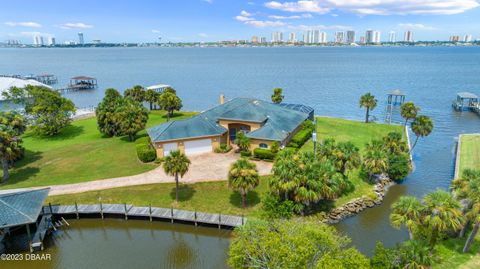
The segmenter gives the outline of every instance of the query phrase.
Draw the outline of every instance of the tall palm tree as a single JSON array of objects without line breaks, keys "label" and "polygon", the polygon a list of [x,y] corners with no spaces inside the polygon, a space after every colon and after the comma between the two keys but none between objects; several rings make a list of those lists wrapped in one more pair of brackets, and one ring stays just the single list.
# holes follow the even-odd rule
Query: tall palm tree
[{"label": "tall palm tree", "polygon": [[165,157],[163,167],[166,174],[175,177],[176,189],[176,200],[178,203],[179,197],[179,174],[181,178],[185,175],[188,170],[190,163],[191,163],[187,156],[177,150],[171,151],[169,155]]},{"label": "tall palm tree", "polygon": [[399,254],[400,262],[402,268],[409,269],[429,269],[434,260],[430,250],[426,244],[418,241],[410,240],[401,245],[400,250],[399,248],[400,256]]},{"label": "tall palm tree", "polygon": [[374,109],[377,105],[377,101],[374,96],[370,93],[367,93],[362,96],[361,95],[360,101],[359,103],[361,108],[364,107],[366,108],[366,112],[365,121],[367,124],[369,121],[369,115],[370,111]]},{"label": "tall palm tree", "polygon": [[367,150],[367,151],[364,158],[363,163],[364,170],[369,174],[369,179],[372,180],[373,175],[378,175],[386,172],[388,168],[388,157],[386,152],[382,150],[374,149],[372,150]]},{"label": "tall palm tree", "polygon": [[420,137],[424,137],[429,135],[432,132],[433,128],[433,122],[430,117],[421,115],[415,118],[411,125],[412,129],[416,136],[416,139],[410,151],[413,151]]},{"label": "tall palm tree", "polygon": [[392,212],[390,216],[391,225],[398,229],[403,225],[404,225],[408,228],[410,240],[414,240],[414,231],[417,225],[419,225],[424,207],[421,203],[416,197],[410,196],[402,196],[399,200],[392,205]]},{"label": "tall palm tree", "polygon": [[418,113],[420,110],[420,108],[416,106],[415,105],[413,102],[406,102],[402,104],[400,108],[400,112],[401,116],[405,119],[404,126],[406,126],[409,120],[414,119],[416,118]]},{"label": "tall palm tree", "polygon": [[286,149],[279,152],[276,157],[272,168],[272,172],[273,176],[270,178],[269,185],[271,190],[277,194],[283,195],[285,200],[288,200],[292,192],[298,185],[298,176],[301,172],[300,167],[300,159],[294,150]]},{"label": "tall palm tree", "polygon": [[230,187],[240,192],[242,200],[242,207],[245,208],[247,204],[246,202],[246,198],[248,191],[252,190],[259,185],[259,175],[255,164],[247,160],[242,158],[231,165],[228,175],[228,182]]},{"label": "tall palm tree", "polygon": [[460,230],[463,219],[460,203],[453,197],[451,193],[441,190],[437,190],[437,191],[430,193],[424,197],[425,213],[422,221],[427,231],[427,233],[430,239],[430,247],[433,248],[440,237],[447,232]]},{"label": "tall palm tree", "polygon": [[154,90],[152,89],[148,89],[145,93],[145,101],[149,103],[149,109],[152,110],[153,110],[153,104],[157,102],[158,96],[157,97],[158,93]]}]

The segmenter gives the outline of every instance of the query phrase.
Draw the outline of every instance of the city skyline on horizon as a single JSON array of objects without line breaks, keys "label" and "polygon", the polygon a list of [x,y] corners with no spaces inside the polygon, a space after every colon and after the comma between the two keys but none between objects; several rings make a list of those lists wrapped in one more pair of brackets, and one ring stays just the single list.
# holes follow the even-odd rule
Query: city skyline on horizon
[{"label": "city skyline on horizon", "polygon": [[369,29],[381,32],[381,42],[390,40],[390,32],[396,32],[397,40],[402,40],[404,32],[411,31],[415,33],[415,41],[448,41],[453,36],[463,37],[467,35],[473,36],[473,40],[480,38],[480,20],[471,20],[480,17],[479,0],[387,0],[380,3],[367,2],[361,3],[355,0],[341,0],[264,1],[198,0],[157,2],[148,0],[135,3],[118,3],[110,0],[97,3],[92,0],[64,3],[60,1],[50,1],[42,4],[31,0],[21,0],[14,3],[3,3],[0,25],[0,41],[17,40],[24,44],[31,44],[40,36],[49,41],[53,38],[57,45],[79,40],[78,33],[82,32],[85,36],[85,43],[90,43],[94,40],[115,43],[129,42],[134,43],[173,42],[211,42],[227,40],[250,40],[253,36],[270,38],[273,32],[282,32],[287,36],[294,32],[298,41],[304,32],[310,30],[317,30],[327,33],[328,41],[333,41],[337,32],[356,31],[358,40]]}]

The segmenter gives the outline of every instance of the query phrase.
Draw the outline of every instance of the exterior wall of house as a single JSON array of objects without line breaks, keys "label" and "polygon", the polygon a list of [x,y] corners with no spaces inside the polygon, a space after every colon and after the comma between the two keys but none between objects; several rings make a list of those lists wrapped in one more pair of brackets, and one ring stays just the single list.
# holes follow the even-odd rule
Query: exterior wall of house
[{"label": "exterior wall of house", "polygon": [[240,131],[240,127],[248,126],[251,129],[248,131],[253,131],[262,127],[262,123],[257,123],[242,121],[223,120],[219,120],[219,124],[228,130],[226,138],[226,143],[229,144],[234,142],[230,141],[230,137],[229,134],[230,128],[236,128],[238,132],[239,129]]},{"label": "exterior wall of house", "polygon": [[264,143],[268,145],[268,148],[269,150],[271,146],[274,141],[266,140],[255,139],[251,139],[250,148],[251,152],[252,151],[255,149],[260,147],[260,144]]},{"label": "exterior wall of house", "polygon": [[[180,152],[185,153],[185,148],[184,144],[188,141],[201,140],[205,139],[210,138],[212,142],[212,150],[220,146],[220,144],[225,135],[221,135],[223,136],[204,137],[200,137],[188,139],[178,140],[177,143],[178,149]],[[156,150],[158,158],[165,157],[164,155],[163,144],[172,143],[175,141],[166,141],[164,142],[158,142],[154,143],[154,146]]]}]

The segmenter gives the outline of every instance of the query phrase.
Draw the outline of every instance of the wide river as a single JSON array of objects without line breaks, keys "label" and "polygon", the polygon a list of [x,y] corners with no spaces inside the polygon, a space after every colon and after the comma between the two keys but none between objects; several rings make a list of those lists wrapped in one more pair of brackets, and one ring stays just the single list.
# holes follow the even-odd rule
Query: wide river
[{"label": "wide river", "polygon": [[[79,107],[94,106],[101,100],[105,89],[111,87],[123,90],[136,84],[148,86],[162,83],[172,85],[184,102],[184,110],[204,110],[217,104],[221,93],[228,98],[243,96],[269,100],[273,87],[283,87],[287,103],[302,103],[314,107],[317,115],[363,120],[364,112],[358,105],[359,96],[368,91],[377,96],[380,105],[373,112],[380,123],[384,120],[386,93],[393,89],[400,89],[407,94],[407,100],[414,102],[422,108],[421,113],[433,117],[435,127],[433,134],[420,141],[413,154],[415,169],[403,184],[397,185],[390,189],[382,205],[365,211],[336,225],[339,230],[352,238],[353,244],[366,254],[370,254],[377,240],[390,247],[407,238],[406,231],[393,229],[389,223],[390,205],[402,195],[414,195],[419,197],[438,188],[447,189],[453,175],[455,143],[459,133],[480,132],[480,118],[472,113],[456,113],[451,108],[451,103],[458,91],[469,91],[480,94],[480,47],[374,47],[342,48],[325,48],[149,48],[29,49],[0,49],[0,74],[24,74],[53,73],[59,78],[59,87],[65,86],[71,76],[87,75],[97,77],[99,85],[97,90],[67,94]],[[141,248],[151,249],[153,239],[158,245],[158,252],[168,252],[171,246],[162,246],[164,242],[171,242],[171,236],[164,240],[160,231],[157,237],[148,237],[143,247],[144,236],[123,236],[129,231],[121,225],[111,223],[105,228],[99,227],[96,232],[102,231],[113,238],[115,233],[123,234],[122,241],[105,245],[97,241],[103,237],[84,237],[71,237],[72,244],[81,244],[98,251],[91,251],[85,259],[102,259],[104,250],[108,255],[121,244],[131,244],[133,254]],[[189,245],[196,258],[210,265],[216,263],[210,259],[225,259],[228,239],[221,235],[217,240],[203,239]],[[119,260],[126,260],[124,252],[119,252]],[[208,247],[209,258],[205,258],[202,253]],[[146,252],[145,259],[149,259],[153,254]],[[179,231],[169,233],[183,234],[179,227]]]}]

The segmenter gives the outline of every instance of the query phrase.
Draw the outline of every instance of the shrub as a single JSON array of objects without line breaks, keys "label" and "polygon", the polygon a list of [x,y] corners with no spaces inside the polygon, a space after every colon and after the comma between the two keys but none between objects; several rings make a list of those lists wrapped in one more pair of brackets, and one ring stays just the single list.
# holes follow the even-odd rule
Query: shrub
[{"label": "shrub", "polygon": [[400,181],[407,177],[410,172],[411,168],[410,164],[409,155],[405,153],[403,154],[390,154],[388,158],[388,166],[387,173],[390,179],[394,180],[395,181]]},{"label": "shrub", "polygon": [[240,155],[243,157],[250,157],[252,155],[251,151],[246,150],[242,150],[241,152],[240,150]]},{"label": "shrub", "polygon": [[223,143],[218,147],[214,149],[215,154],[216,153],[225,153],[229,152],[232,148],[231,146]]},{"label": "shrub", "polygon": [[293,137],[288,145],[289,147],[298,148],[302,147],[306,141],[307,141],[311,138],[314,127],[312,122],[310,121],[305,121],[302,125],[301,130],[298,131]]},{"label": "shrub", "polygon": [[295,205],[293,201],[287,200],[282,201],[277,195],[271,193],[267,193],[262,199],[262,203],[264,211],[264,217],[271,219],[281,218],[285,219],[289,219],[294,215],[294,211]]},{"label": "shrub", "polygon": [[136,147],[137,156],[139,160],[145,163],[154,161],[157,157],[156,154],[156,150],[149,144],[137,144]]},{"label": "shrub", "polygon": [[260,159],[265,159],[272,160],[275,158],[275,154],[269,149],[260,148],[256,148],[255,150],[254,148],[254,157]]},{"label": "shrub", "polygon": [[280,145],[278,141],[274,141],[274,143],[273,141],[270,148],[271,152],[276,154],[279,151]]},{"label": "shrub", "polygon": [[135,143],[136,145],[147,144],[147,145],[151,143],[151,141],[149,137],[147,136],[143,136],[145,137],[141,137],[137,139],[136,139]]}]

